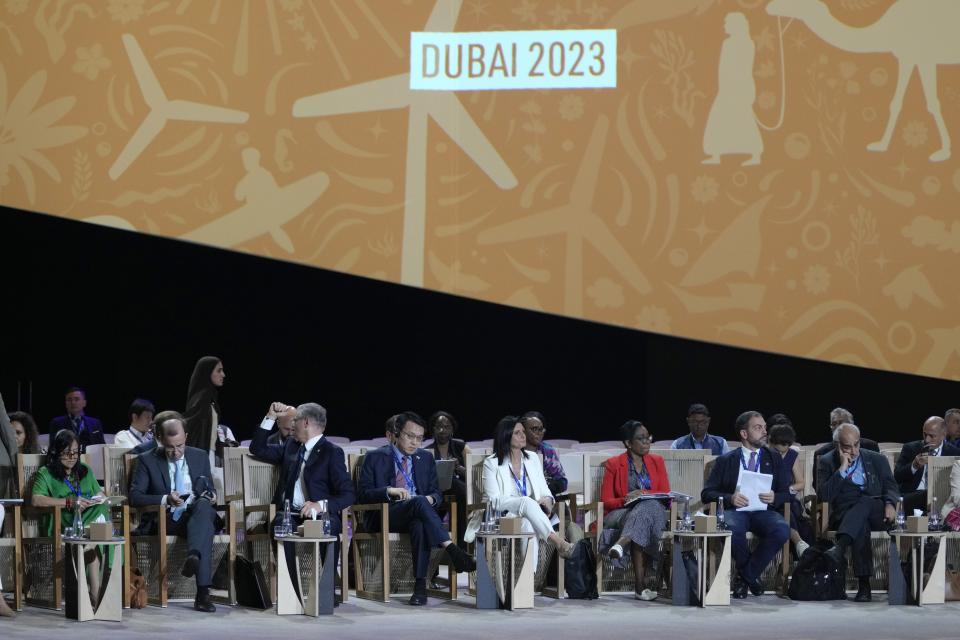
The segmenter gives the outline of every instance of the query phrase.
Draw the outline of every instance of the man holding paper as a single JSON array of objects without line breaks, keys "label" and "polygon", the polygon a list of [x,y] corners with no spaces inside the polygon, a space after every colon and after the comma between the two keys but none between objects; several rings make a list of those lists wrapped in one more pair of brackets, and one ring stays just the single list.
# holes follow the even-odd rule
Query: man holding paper
[{"label": "man holding paper", "polygon": [[[748,590],[759,597],[764,590],[759,578],[766,567],[789,538],[790,532],[789,525],[778,511],[790,497],[788,486],[783,484],[781,472],[782,460],[778,453],[766,447],[766,424],[762,415],[755,411],[746,411],[737,418],[735,428],[743,446],[718,458],[701,494],[704,503],[724,500],[726,526],[732,533],[732,551],[738,573],[733,583],[733,597],[739,599],[746,598]],[[756,548],[751,554],[745,537],[748,530],[760,540]]]}]

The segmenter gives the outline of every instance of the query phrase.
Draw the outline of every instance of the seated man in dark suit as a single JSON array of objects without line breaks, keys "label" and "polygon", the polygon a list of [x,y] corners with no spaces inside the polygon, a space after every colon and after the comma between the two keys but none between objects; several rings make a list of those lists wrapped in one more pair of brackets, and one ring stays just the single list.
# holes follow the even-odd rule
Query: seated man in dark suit
[{"label": "seated man in dark suit", "polygon": [[87,404],[85,391],[78,387],[70,387],[65,394],[65,406],[67,413],[52,420],[49,426],[49,434],[51,443],[59,430],[66,429],[72,430],[78,437],[80,447],[82,453],[89,444],[105,444],[102,424],[100,420],[94,417],[85,415],[84,410]]},{"label": "seated man in dark suit", "polygon": [[[784,503],[790,499],[789,486],[784,484],[781,456],[776,451],[766,448],[766,425],[762,414],[749,410],[738,417],[734,426],[743,445],[718,458],[701,494],[704,503],[717,501],[722,497],[725,504],[726,527],[732,531],[732,552],[738,572],[733,582],[733,598],[746,599],[748,590],[759,597],[764,592],[760,579],[761,574],[790,536],[790,528],[780,512]],[[758,494],[759,500],[764,506],[763,510],[747,511],[738,510],[750,506],[750,500],[739,492],[741,470],[773,475],[771,492]],[[746,539],[747,530],[760,539],[755,550],[751,554]]]},{"label": "seated man in dark suit", "polygon": [[926,512],[928,508],[927,493],[927,464],[930,456],[960,456],[960,449],[945,442],[946,430],[944,419],[938,416],[931,416],[923,424],[923,439],[904,444],[895,466],[894,475],[904,500],[904,512],[911,515],[914,509],[920,509]]},{"label": "seated man in dark suit", "polygon": [[[468,572],[476,569],[475,560],[452,542],[437,512],[442,496],[439,490],[434,458],[429,452],[420,448],[426,427],[425,421],[417,413],[405,412],[396,417],[393,428],[394,442],[366,453],[359,477],[359,503],[374,503],[389,502],[390,531],[409,533],[413,558],[415,585],[409,604],[416,606],[427,604],[426,577],[431,549],[437,546],[444,547],[456,572]],[[376,525],[372,517],[367,525]]]},{"label": "seated man in dark suit", "polygon": [[[323,437],[327,421],[326,409],[315,403],[307,403],[296,407],[293,422],[293,437],[287,438],[285,444],[267,444],[274,423],[292,408],[274,401],[250,445],[251,455],[280,466],[280,478],[273,502],[280,508],[273,525],[282,521],[284,502],[290,500],[292,523],[295,529],[315,511],[320,514],[319,500],[326,500],[331,524],[331,535],[338,536],[342,530],[341,511],[355,502],[355,491],[347,469],[343,450]],[[295,553],[290,548],[286,555],[291,576],[295,576]]]},{"label": "seated man in dark suit", "polygon": [[855,601],[860,602],[871,602],[870,577],[873,573],[872,550],[869,532],[886,529],[895,519],[899,493],[888,462],[882,454],[860,448],[860,431],[854,424],[844,423],[835,431],[836,445],[835,451],[820,457],[817,472],[819,483],[818,500],[829,504],[830,528],[837,531],[834,547],[826,553],[840,566],[845,566],[845,553],[847,548],[852,548],[853,569],[859,583]]},{"label": "seated man in dark suit", "polygon": [[[814,454],[814,470],[818,469],[819,459],[824,455],[830,454],[836,447],[836,439],[834,435],[836,431],[841,424],[854,424],[853,414],[846,409],[841,407],[837,407],[830,411],[830,419],[831,441],[817,448]],[[860,442],[860,450],[867,450],[879,453],[880,451],[878,443],[876,441],[866,438],[862,438]],[[815,471],[813,479],[813,489],[818,490],[818,474]]]},{"label": "seated man in dark suit", "polygon": [[159,441],[157,448],[138,456],[130,488],[130,504],[134,507],[163,504],[167,507],[167,530],[171,535],[186,536],[189,552],[181,572],[186,577],[196,577],[197,591],[194,606],[197,611],[212,612],[216,610],[211,601],[209,590],[212,583],[211,566],[214,535],[220,527],[220,519],[212,503],[215,499],[208,452],[186,445],[185,421],[180,413],[173,411],[164,411],[157,415],[154,422]]}]

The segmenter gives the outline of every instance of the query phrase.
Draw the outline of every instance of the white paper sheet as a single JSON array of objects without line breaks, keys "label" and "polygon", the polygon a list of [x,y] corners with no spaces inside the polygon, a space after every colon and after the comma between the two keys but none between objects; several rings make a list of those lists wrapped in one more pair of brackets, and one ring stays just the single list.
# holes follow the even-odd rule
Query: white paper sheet
[{"label": "white paper sheet", "polygon": [[745,507],[737,508],[737,511],[755,511],[766,510],[767,505],[761,502],[759,498],[759,494],[764,493],[769,493],[772,489],[773,476],[770,474],[764,474],[751,471],[741,468],[738,481],[738,487],[737,492],[748,498],[749,504]]}]

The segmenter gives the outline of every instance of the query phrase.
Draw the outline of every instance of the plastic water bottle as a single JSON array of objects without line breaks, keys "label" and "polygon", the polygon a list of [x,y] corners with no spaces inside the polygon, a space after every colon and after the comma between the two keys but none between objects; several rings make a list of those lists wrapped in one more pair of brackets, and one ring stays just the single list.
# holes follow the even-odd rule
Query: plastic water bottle
[{"label": "plastic water bottle", "polygon": [[82,518],[82,510],[80,505],[79,496],[74,505],[74,514],[73,518],[74,530],[74,534],[75,538],[80,539],[84,537],[84,528]]},{"label": "plastic water bottle", "polygon": [[940,530],[940,515],[937,506],[937,501],[936,497],[932,497],[930,509],[928,517],[928,527],[930,531],[936,531]]},{"label": "plastic water bottle", "polygon": [[718,531],[724,531],[726,528],[725,518],[724,503],[724,498],[721,496],[718,504],[716,518]]},{"label": "plastic water bottle", "polygon": [[904,531],[905,527],[905,516],[903,504],[903,497],[898,498],[896,516],[895,521],[896,531]]},{"label": "plastic water bottle", "polygon": [[284,512],[282,524],[282,536],[288,536],[292,535],[292,524],[290,503],[289,499],[286,499],[284,507]]},{"label": "plastic water bottle", "polygon": [[683,523],[683,531],[692,531],[693,527],[693,519],[689,509],[690,498],[687,496],[684,500]]},{"label": "plastic water bottle", "polygon": [[318,502],[320,514],[320,518],[322,523],[323,536],[327,536],[331,535],[331,529],[332,529],[330,516],[328,506],[328,500],[319,500]]}]

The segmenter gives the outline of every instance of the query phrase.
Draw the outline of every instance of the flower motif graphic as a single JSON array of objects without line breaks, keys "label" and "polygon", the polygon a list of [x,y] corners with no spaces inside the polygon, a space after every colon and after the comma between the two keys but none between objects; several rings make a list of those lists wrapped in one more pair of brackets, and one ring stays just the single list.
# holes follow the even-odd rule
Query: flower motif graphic
[{"label": "flower motif graphic", "polygon": [[91,80],[95,80],[101,71],[111,67],[111,61],[103,55],[103,48],[101,44],[97,43],[89,47],[80,47],[76,50],[77,60],[72,67],[73,71],[82,75]]},{"label": "flower motif graphic", "polygon": [[602,277],[596,280],[592,285],[587,288],[586,292],[597,308],[620,308],[624,303],[623,287],[608,278]]},{"label": "flower motif graphic", "polygon": [[671,318],[666,310],[657,306],[649,305],[642,308],[640,313],[635,318],[637,327],[642,330],[651,331],[662,333],[670,333]]},{"label": "flower motif graphic", "polygon": [[561,100],[559,106],[559,112],[563,120],[569,121],[573,121],[582,117],[584,112],[584,102],[582,97],[575,95],[566,95]]},{"label": "flower motif graphic", "polygon": [[691,186],[691,194],[694,200],[701,204],[707,204],[715,200],[719,193],[719,183],[711,176],[702,175],[697,177],[693,182]]},{"label": "flower motif graphic", "polygon": [[818,295],[825,293],[828,289],[831,281],[831,276],[827,268],[818,264],[809,267],[804,274],[803,279],[803,284],[809,294]]},{"label": "flower motif graphic", "polygon": [[110,0],[107,10],[110,14],[113,20],[120,22],[122,24],[127,24],[139,20],[144,14],[144,0]]},{"label": "flower motif graphic", "polygon": [[916,148],[922,146],[927,142],[928,136],[927,126],[922,122],[915,120],[908,123],[903,130],[903,140],[909,147]]},{"label": "flower motif graphic", "polygon": [[31,76],[12,99],[8,99],[7,78],[4,66],[0,63],[0,177],[0,188],[10,185],[9,173],[11,168],[17,173],[23,183],[30,203],[35,204],[37,190],[32,168],[28,161],[40,169],[52,180],[59,183],[62,178],[55,165],[40,151],[72,143],[86,135],[87,129],[81,126],[54,125],[72,109],[77,100],[74,96],[62,97],[36,108],[45,87],[47,76],[46,71],[38,71]]}]

